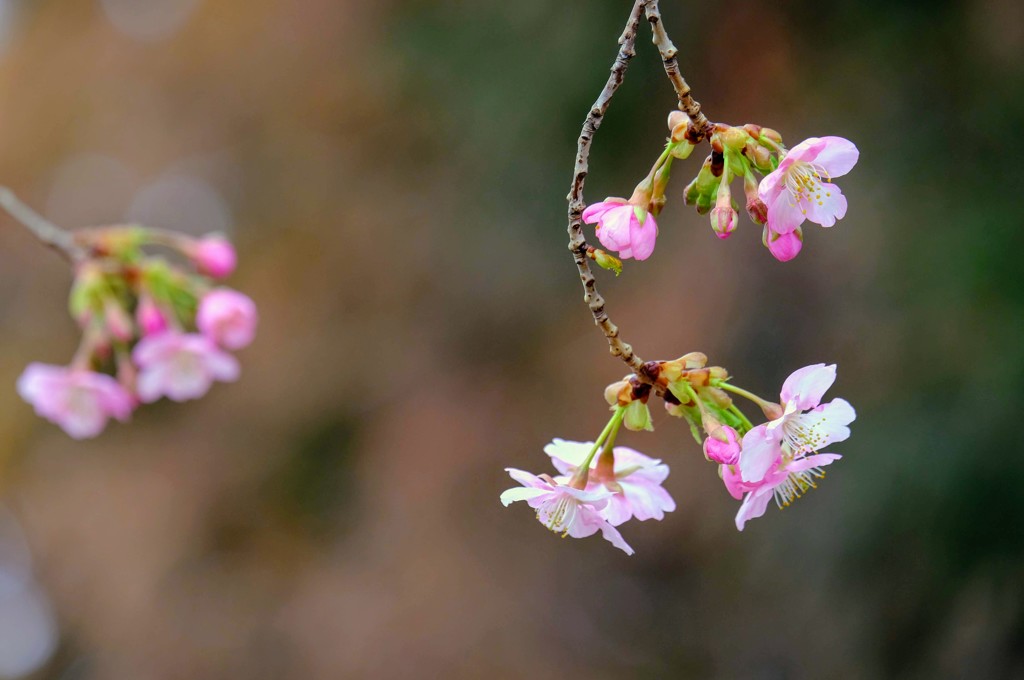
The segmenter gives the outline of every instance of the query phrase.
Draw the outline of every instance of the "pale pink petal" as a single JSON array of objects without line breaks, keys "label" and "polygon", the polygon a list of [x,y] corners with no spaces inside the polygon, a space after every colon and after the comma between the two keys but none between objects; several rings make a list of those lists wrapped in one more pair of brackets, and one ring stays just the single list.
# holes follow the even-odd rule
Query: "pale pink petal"
[{"label": "pale pink petal", "polygon": [[746,522],[752,519],[760,517],[765,513],[767,506],[773,495],[769,488],[762,488],[747,494],[736,516],[735,521],[738,530],[743,531]]},{"label": "pale pink petal", "polygon": [[584,222],[589,224],[600,221],[603,216],[610,210],[614,208],[619,207],[625,203],[625,199],[608,198],[604,201],[589,205],[583,212],[581,217]]},{"label": "pale pink petal", "polygon": [[500,496],[500,500],[503,505],[507,507],[513,502],[529,500],[551,492],[540,488],[524,487],[514,487],[503,492]]},{"label": "pale pink petal", "polygon": [[633,508],[626,496],[622,493],[615,493],[609,500],[607,505],[601,510],[602,517],[614,526],[618,526],[629,520],[633,515]]},{"label": "pale pink petal", "polygon": [[769,232],[766,244],[772,255],[779,261],[784,262],[791,260],[797,256],[802,247],[802,230],[798,228],[790,233],[781,235]]},{"label": "pale pink petal", "polygon": [[143,403],[151,403],[157,401],[163,394],[164,371],[157,368],[142,371],[139,375],[136,382],[136,391],[139,398]]},{"label": "pale pink petal", "polygon": [[139,341],[132,353],[133,362],[142,368],[165,359],[167,355],[176,352],[178,345],[179,333],[172,331],[168,331],[148,336]]},{"label": "pale pink petal", "polygon": [[742,500],[744,494],[756,488],[756,484],[749,484],[742,482],[738,466],[734,465],[721,465],[720,468],[722,480],[729,494],[737,500]]},{"label": "pale pink petal", "polygon": [[785,190],[783,182],[785,171],[792,163],[784,161],[778,168],[767,175],[762,179],[758,186],[758,196],[763,203],[767,206],[772,204],[779,194]]},{"label": "pale pink petal", "polygon": [[746,433],[743,439],[738,465],[742,481],[755,483],[763,480],[768,471],[780,458],[782,454],[780,439],[769,432],[765,425],[759,425]]},{"label": "pale pink petal", "polygon": [[240,374],[240,365],[235,357],[225,352],[218,350],[212,350],[205,358],[205,363],[206,369],[213,378],[222,382],[231,382],[237,380]]},{"label": "pale pink petal", "polygon": [[634,554],[634,550],[627,544],[621,534],[616,528],[605,522],[600,528],[604,539],[611,543],[614,547],[618,548],[630,556]]},{"label": "pale pink petal", "polygon": [[529,472],[513,468],[504,468],[511,478],[516,481],[525,486],[550,490],[553,488],[549,483],[537,476]]},{"label": "pale pink petal", "polygon": [[199,398],[207,393],[213,381],[200,364],[189,366],[176,366],[165,373],[164,392],[169,399],[180,402]]},{"label": "pale pink petal", "polygon": [[[553,466],[562,474],[570,474],[582,464],[593,447],[594,442],[576,442],[557,438],[544,447],[544,452],[551,457]],[[596,462],[596,457],[591,466],[592,468]]]},{"label": "pale pink petal", "polygon": [[787,190],[778,193],[771,203],[767,203],[768,207],[768,226],[774,233],[782,235],[789,234],[802,224],[806,218],[804,206],[797,204],[791,193]]},{"label": "pale pink petal", "polygon": [[840,177],[848,173],[857,163],[859,156],[859,151],[855,145],[845,138],[834,136],[820,138],[825,144],[824,148],[818,153],[814,162],[825,169],[828,174],[828,178]]},{"label": "pale pink petal", "polygon": [[793,372],[784,382],[780,395],[783,404],[793,403],[798,410],[807,410],[818,406],[824,394],[832,385],[836,378],[836,364],[828,365],[821,363],[801,368]]},{"label": "pale pink petal", "polygon": [[651,519],[663,520],[665,511],[673,511],[676,507],[674,501],[668,493],[660,486],[633,484],[626,481],[621,483],[624,494],[632,509],[633,515],[638,520],[643,521]]},{"label": "pale pink petal", "polygon": [[847,211],[847,200],[836,184],[823,183],[818,191],[810,197],[805,203],[807,210],[806,215],[807,219],[824,227],[832,227],[838,219],[842,219]]},{"label": "pale pink petal", "polygon": [[853,407],[844,399],[838,398],[828,403],[822,405],[807,413],[797,416],[798,423],[804,431],[811,433],[813,440],[813,447],[816,451],[830,444],[843,441],[849,438],[850,430],[848,426],[856,417]]},{"label": "pale pink petal", "polygon": [[791,163],[798,162],[816,162],[819,156],[828,144],[825,139],[813,137],[801,142],[789,150],[783,162],[787,162]]},{"label": "pale pink petal", "polygon": [[650,457],[634,449],[624,446],[617,446],[614,448],[615,458],[615,467],[616,471],[636,467],[645,469],[654,467],[662,464],[662,460]]},{"label": "pale pink petal", "polygon": [[786,472],[798,472],[817,467],[822,467],[842,458],[840,454],[822,453],[795,460],[786,467]]},{"label": "pale pink petal", "polygon": [[[624,249],[631,248],[630,225],[635,218],[633,206],[625,205],[611,210],[604,215],[596,231],[599,240],[604,247],[612,251],[620,251]],[[620,252],[620,256],[627,257]]]}]

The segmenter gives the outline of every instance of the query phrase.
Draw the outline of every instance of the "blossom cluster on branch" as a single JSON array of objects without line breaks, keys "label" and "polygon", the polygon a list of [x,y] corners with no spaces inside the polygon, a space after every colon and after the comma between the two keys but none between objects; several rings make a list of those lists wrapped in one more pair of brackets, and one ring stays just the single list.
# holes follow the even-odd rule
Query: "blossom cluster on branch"
[{"label": "blossom cluster on branch", "polygon": [[[95,437],[111,418],[126,422],[137,405],[166,397],[177,402],[202,397],[215,381],[229,382],[238,379],[241,367],[230,351],[242,349],[253,341],[258,316],[254,302],[241,292],[215,284],[235,270],[237,254],[229,241],[218,234],[196,239],[182,234],[132,225],[79,230],[73,233],[72,263],[74,274],[69,303],[70,314],[82,331],[79,347],[68,365],[30,364],[17,381],[17,391],[44,418],[58,425],[76,439]],[[173,259],[148,252],[154,245],[179,254]]]},{"label": "blossom cluster on branch", "polygon": [[[679,71],[675,48],[667,36],[655,0],[636,0],[606,85],[587,115],[577,146],[576,167],[568,199],[570,247],[584,287],[584,298],[612,353],[628,365],[632,373],[604,390],[613,415],[594,442],[553,441],[545,449],[557,474],[534,474],[513,468],[505,469],[520,486],[506,490],[499,499],[506,506],[521,500],[535,510],[538,521],[559,535],[579,538],[598,534],[628,554],[634,553],[618,529],[629,520],[661,519],[677,505],[662,485],[670,470],[666,463],[616,443],[621,430],[653,430],[649,401],[657,397],[669,414],[685,421],[708,461],[715,463],[727,492],[741,502],[734,523],[741,532],[748,521],[764,514],[771,499],[784,508],[818,484],[826,467],[842,456],[823,449],[848,438],[856,412],[844,398],[821,402],[836,378],[836,366],[822,363],[800,368],[785,380],[778,400],[766,399],[734,384],[726,368],[708,365],[706,354],[694,351],[670,361],[644,361],[621,336],[621,330],[612,322],[588,262],[621,274],[624,260],[647,260],[654,252],[659,230],[656,218],[666,206],[673,162],[686,160],[705,141],[711,150],[681,195],[699,214],[708,214],[714,234],[725,240],[737,229],[740,207],[730,190],[734,180],[742,178],[745,213],[762,228],[762,242],[774,257],[783,262],[793,259],[803,247],[803,224],[808,221],[830,228],[847,214],[847,200],[833,180],[851,171],[859,158],[857,146],[840,136],[813,137],[788,148],[778,131],[756,124],[736,126],[708,121]],[[612,197],[588,206],[582,197],[591,144],[634,53],[638,24],[645,15],[679,102],[679,109],[668,116],[669,138],[653,166],[628,199]],[[757,405],[766,420],[755,425],[733,400],[738,396]],[[581,225],[593,224],[602,249],[587,244]]]}]

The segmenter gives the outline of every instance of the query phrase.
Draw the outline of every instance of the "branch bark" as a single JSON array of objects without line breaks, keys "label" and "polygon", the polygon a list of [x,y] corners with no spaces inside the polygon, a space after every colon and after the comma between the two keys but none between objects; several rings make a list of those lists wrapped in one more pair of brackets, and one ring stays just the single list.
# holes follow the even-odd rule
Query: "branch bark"
[{"label": "branch bark", "polygon": [[658,5],[658,0],[643,0],[646,18],[652,29],[652,41],[659,51],[664,65],[665,72],[677,95],[679,109],[686,113],[693,125],[695,139],[690,141],[696,143],[704,139],[710,131],[711,124],[701,110],[701,106],[691,95],[691,89],[681,74],[676,56],[678,51],[668,36],[662,21]]},{"label": "branch bark", "polygon": [[81,258],[85,252],[76,244],[73,233],[63,229],[53,224],[37,213],[24,203],[7,187],[0,187],[0,206],[6,211],[17,221],[28,229],[40,242],[56,251],[72,263]]},{"label": "branch bark", "polygon": [[619,329],[611,320],[605,308],[605,300],[596,287],[596,280],[587,260],[587,244],[582,227],[582,213],[586,205],[583,198],[584,181],[589,171],[588,160],[593,138],[601,123],[613,96],[622,82],[630,60],[634,56],[637,33],[645,2],[641,0],[636,0],[619,41],[620,48],[611,69],[607,82],[588,113],[578,140],[575,167],[571,187],[568,196],[568,221],[569,249],[573,255],[584,290],[584,300],[590,310],[596,324],[602,331],[607,341],[611,354],[621,358],[637,376],[644,380],[641,369],[644,362],[633,350],[631,346],[619,337]]},{"label": "branch bark", "polygon": [[573,179],[568,196],[568,221],[569,249],[573,255],[584,290],[584,300],[590,310],[595,322],[605,336],[611,354],[621,359],[642,383],[651,385],[658,396],[666,397],[666,390],[656,383],[646,369],[644,360],[637,355],[630,344],[621,339],[619,329],[611,320],[607,312],[605,300],[597,289],[596,280],[587,260],[587,244],[582,227],[582,213],[586,205],[583,196],[584,183],[589,170],[589,155],[592,142],[614,95],[624,78],[629,62],[635,54],[635,46],[639,24],[642,17],[646,17],[652,29],[652,41],[661,55],[666,73],[678,97],[680,110],[686,113],[693,125],[696,144],[708,135],[711,125],[700,109],[700,104],[691,97],[689,87],[681,75],[676,57],[677,51],[663,27],[657,0],[636,0],[619,41],[620,47],[604,87],[588,113],[578,140]]}]

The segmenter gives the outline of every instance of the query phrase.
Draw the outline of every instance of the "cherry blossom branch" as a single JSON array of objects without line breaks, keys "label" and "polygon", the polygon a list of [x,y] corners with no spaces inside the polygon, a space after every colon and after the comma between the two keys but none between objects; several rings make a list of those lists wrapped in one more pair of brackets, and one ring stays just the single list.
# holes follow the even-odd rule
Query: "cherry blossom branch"
[{"label": "cherry blossom branch", "polygon": [[666,391],[645,368],[643,359],[637,355],[630,344],[621,339],[619,329],[611,320],[606,309],[606,301],[597,289],[596,280],[587,260],[592,249],[587,244],[582,228],[582,213],[586,205],[583,196],[584,183],[589,170],[589,154],[593,140],[614,95],[624,78],[630,60],[635,54],[635,44],[641,16],[645,16],[652,28],[653,42],[661,54],[666,73],[677,94],[680,109],[685,112],[692,122],[691,143],[697,143],[706,137],[711,125],[700,109],[700,104],[690,96],[690,89],[680,72],[676,58],[677,51],[663,27],[657,0],[636,0],[619,41],[620,47],[605,85],[586,117],[578,142],[573,179],[568,197],[568,220],[569,248],[573,255],[584,290],[584,300],[591,312],[596,325],[602,330],[612,355],[621,358],[640,381],[653,386],[657,395],[665,397]]},{"label": "cherry blossom branch", "polygon": [[82,248],[77,245],[73,233],[61,228],[48,221],[19,199],[9,188],[0,186],[0,206],[17,221],[29,230],[40,242],[56,251],[66,259],[72,262],[80,259],[84,254]]},{"label": "cherry blossom branch", "polygon": [[631,346],[620,338],[618,328],[611,320],[605,308],[606,303],[596,286],[596,279],[587,262],[588,247],[582,228],[582,213],[586,205],[583,196],[584,181],[589,171],[588,160],[593,138],[603,119],[613,96],[622,82],[629,62],[635,54],[636,36],[645,0],[636,0],[619,41],[620,48],[611,69],[607,82],[588,113],[579,136],[573,179],[568,197],[568,222],[569,248],[573,255],[584,290],[584,300],[591,312],[595,323],[602,331],[607,340],[611,354],[621,358],[638,377],[645,378],[642,372],[643,360],[635,354]]},{"label": "cherry blossom branch", "polygon": [[651,27],[653,36],[652,41],[661,54],[666,74],[677,94],[680,109],[689,117],[693,124],[693,137],[687,139],[692,143],[696,144],[705,138],[712,126],[701,110],[700,104],[690,94],[691,90],[681,74],[676,56],[678,51],[668,36],[664,28],[658,5],[658,0],[644,0],[645,16]]}]

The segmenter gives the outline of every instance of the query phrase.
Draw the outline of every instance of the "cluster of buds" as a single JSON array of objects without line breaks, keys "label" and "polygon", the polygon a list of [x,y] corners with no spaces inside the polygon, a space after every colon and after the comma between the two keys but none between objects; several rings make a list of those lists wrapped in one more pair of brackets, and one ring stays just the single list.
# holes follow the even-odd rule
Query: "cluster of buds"
[{"label": "cluster of buds", "polygon": [[[78,439],[98,436],[111,418],[126,421],[139,403],[151,403],[165,396],[176,401],[200,398],[215,381],[235,381],[240,373],[238,361],[228,350],[241,350],[253,341],[258,315],[253,300],[240,292],[214,284],[230,275],[236,267],[236,254],[230,242],[218,234],[196,239],[181,234],[137,226],[119,226],[75,231],[74,240],[81,253],[74,261],[75,276],[69,299],[70,313],[82,331],[80,344],[69,366],[30,363],[17,382],[18,393],[43,417],[63,428],[71,436]],[[152,245],[176,251],[190,266],[147,252]]]},{"label": "cluster of buds", "polygon": [[[824,475],[823,467],[840,458],[837,454],[820,452],[825,446],[848,439],[855,411],[843,398],[822,403],[822,399],[837,377],[835,365],[817,364],[796,370],[783,384],[779,402],[769,401],[732,384],[727,369],[707,365],[707,356],[696,351],[672,361],[648,362],[641,371],[651,382],[631,376],[606,387],[605,396],[614,414],[600,436],[593,442],[572,442],[556,439],[544,449],[559,475],[536,475],[510,467],[506,470],[520,485],[501,494],[503,505],[525,500],[536,512],[539,522],[563,536],[586,537],[601,531],[604,538],[631,555],[632,551],[617,528],[629,519],[663,519],[664,513],[675,509],[675,502],[661,485],[669,474],[668,464],[616,443],[621,426],[636,431],[653,429],[648,404],[651,395],[661,395],[668,413],[687,421],[707,460],[717,465],[726,490],[741,503],[735,522],[741,532],[748,520],[762,516],[772,498],[783,508],[815,486]],[[749,400],[759,407],[767,421],[755,426],[733,401],[733,394]]]},{"label": "cluster of buds", "polygon": [[[713,123],[706,137],[712,150],[683,194],[684,201],[702,214],[709,214],[714,233],[721,239],[728,238],[738,226],[738,206],[730,190],[733,179],[743,178],[745,212],[753,222],[763,226],[762,244],[780,261],[790,260],[799,253],[803,242],[802,223],[807,220],[829,228],[846,214],[847,200],[832,180],[849,172],[857,162],[859,152],[853,143],[841,137],[810,138],[789,149],[776,130],[752,124],[737,126]],[[597,223],[596,234],[602,245],[623,259],[644,260],[653,253],[658,231],[654,218],[664,207],[673,159],[687,159],[700,141],[692,124],[683,112],[674,111],[667,117],[670,135],[664,151],[628,200],[613,197],[587,207],[581,218],[587,223]]]}]

